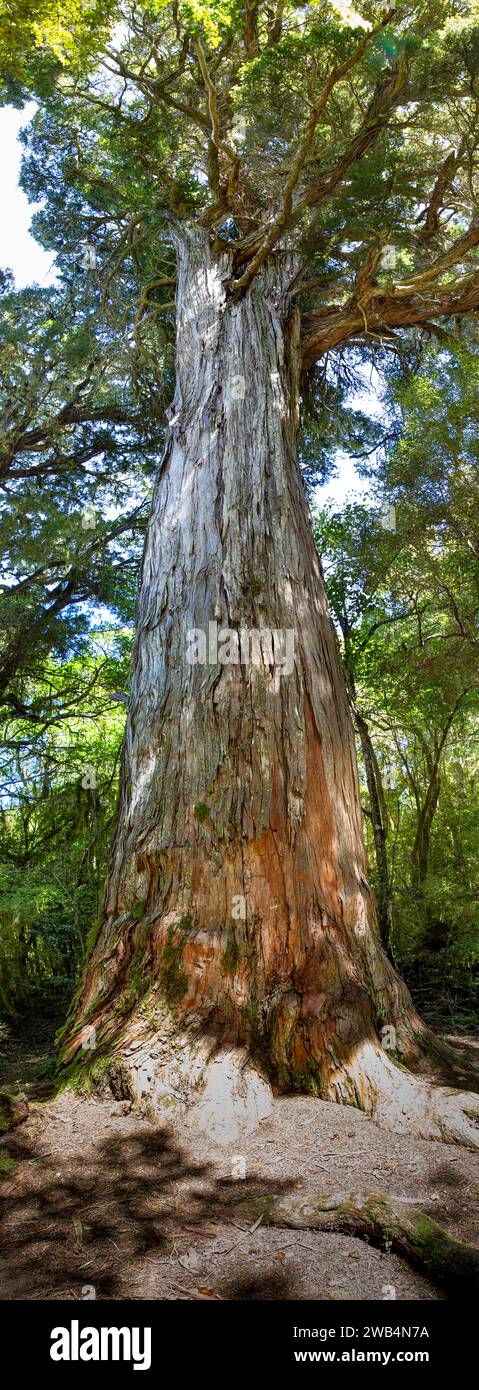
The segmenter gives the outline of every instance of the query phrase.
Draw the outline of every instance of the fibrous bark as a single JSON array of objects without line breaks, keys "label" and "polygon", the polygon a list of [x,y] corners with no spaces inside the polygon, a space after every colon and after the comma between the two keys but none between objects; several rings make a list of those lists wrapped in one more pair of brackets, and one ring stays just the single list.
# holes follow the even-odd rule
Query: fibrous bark
[{"label": "fibrous bark", "polygon": [[[163,1077],[163,1092],[181,1097],[204,1084],[212,1054],[224,1059],[216,1080],[227,1089],[238,1067],[227,1058],[249,1056],[273,1084],[360,1106],[384,1123],[475,1144],[479,1101],[425,1087],[394,1064],[381,1045],[382,1029],[388,1028],[388,1044],[407,1064],[420,1056],[428,1036],[381,948],[365,861],[355,751],[348,701],[297,459],[300,355],[297,318],[287,298],[296,263],[285,254],[271,257],[241,299],[228,295],[229,257],[213,255],[207,232],[195,229],[178,237],[177,380],[168,441],[155,489],[141,578],[130,706],[123,756],[119,813],[106,896],[104,922],[88,968],[64,1051],[66,1062],[84,1047],[137,1049],[139,1086],[152,1087],[152,1075]],[[148,1036],[153,1046],[141,1052],[141,1039]]]}]

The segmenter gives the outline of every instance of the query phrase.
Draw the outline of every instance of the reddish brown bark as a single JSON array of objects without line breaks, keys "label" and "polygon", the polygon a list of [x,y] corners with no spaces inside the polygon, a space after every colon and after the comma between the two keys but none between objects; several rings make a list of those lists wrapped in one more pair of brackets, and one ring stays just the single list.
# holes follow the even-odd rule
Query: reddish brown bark
[{"label": "reddish brown bark", "polygon": [[[313,1090],[400,1123],[401,1107],[421,1109],[414,1081],[396,1068],[380,1047],[382,1028],[394,1029],[394,1050],[408,1061],[418,1056],[427,1034],[382,950],[365,862],[354,739],[335,634],[330,620],[297,457],[300,355],[297,318],[284,292],[295,267],[283,258],[262,270],[240,304],[226,297],[227,260],[213,260],[206,232],[185,235],[179,246],[178,358],[172,428],[156,486],[142,571],[129,717],[124,750],[119,813],[101,932],[89,964],[64,1055],[71,1060],[93,1026],[100,1051],[146,1032],[156,1036],[206,1039],[208,1048],[244,1048],[278,1087]],[[222,662],[214,651],[209,664],[187,662],[184,643],[192,629],[208,633],[211,622],[236,634],[254,633],[261,659]],[[294,634],[294,658],[286,663],[287,634]],[[268,633],[284,634],[278,647],[268,646]]]}]

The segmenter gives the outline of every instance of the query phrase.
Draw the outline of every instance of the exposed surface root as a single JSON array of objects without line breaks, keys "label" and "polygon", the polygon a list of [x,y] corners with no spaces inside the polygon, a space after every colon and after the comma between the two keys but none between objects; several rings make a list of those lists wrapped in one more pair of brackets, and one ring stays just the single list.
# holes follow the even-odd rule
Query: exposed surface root
[{"label": "exposed surface root", "polygon": [[249,1204],[249,1212],[269,1225],[289,1228],[344,1233],[362,1238],[397,1252],[453,1296],[470,1296],[479,1292],[479,1250],[451,1236],[431,1218],[402,1201],[379,1193],[308,1195],[306,1199],[289,1195],[282,1197],[266,1197]]},{"label": "exposed surface root", "polygon": [[[129,1021],[127,1034],[106,1059],[95,1060],[96,1054],[76,1053],[82,1067],[89,1056],[96,1079],[109,1082],[116,1099],[147,1100],[158,1117],[171,1119],[174,1112],[211,1135],[219,1143],[229,1143],[254,1130],[271,1109],[273,1092],[265,1073],[247,1048],[220,1046],[205,1035],[196,1036],[181,1027],[167,1008],[155,1017],[154,1032],[140,1016]],[[422,1139],[439,1140],[479,1150],[479,1095],[438,1085],[405,1069],[377,1044],[367,1041],[358,1046],[347,1063],[331,1071],[320,1098],[359,1108],[385,1130]],[[308,1078],[302,1084],[283,1089],[308,1092]]]},{"label": "exposed surface root", "polygon": [[[210,1132],[189,1126],[181,1114],[165,1123],[128,1099],[76,1095],[68,1087],[58,1097],[33,1105],[28,1120],[0,1141],[0,1177],[4,1208],[0,1278],[5,1298],[82,1299],[94,1291],[97,1299],[167,1299],[190,1298],[256,1299],[433,1300],[448,1297],[439,1286],[440,1271],[415,1267],[408,1247],[392,1249],[391,1235],[374,1212],[378,1230],[324,1229],[328,1219],[335,1220],[348,1192],[382,1193],[375,1201],[405,1205],[407,1220],[417,1224],[419,1210],[432,1220],[423,1233],[436,1235],[438,1221],[450,1236],[447,1256],[461,1241],[479,1244],[477,1218],[477,1158],[463,1147],[413,1139],[406,1134],[391,1137],[356,1108],[320,1101],[315,1097],[291,1096],[275,1099],[270,1115],[249,1135],[227,1146],[214,1144]],[[316,1229],[291,1228],[292,1204],[305,1208],[317,1203],[320,1192],[324,1220]],[[270,1221],[271,1198],[285,1204],[284,1215]],[[467,1285],[450,1280],[451,1293],[467,1292]],[[243,1182],[234,1177],[240,1159],[245,1167]],[[121,1072],[117,1072],[115,1086],[123,1093]]]},{"label": "exposed surface root", "polygon": [[[347,1069],[347,1083],[342,1072],[332,1078],[327,1099],[353,1100],[382,1127],[396,1133],[406,1133],[422,1139],[441,1139],[449,1143],[458,1143],[479,1151],[479,1095],[435,1085],[424,1079],[413,1075],[397,1064],[381,1049],[367,1042],[357,1052]],[[347,1088],[348,1081],[350,1088],[349,1098]]]}]

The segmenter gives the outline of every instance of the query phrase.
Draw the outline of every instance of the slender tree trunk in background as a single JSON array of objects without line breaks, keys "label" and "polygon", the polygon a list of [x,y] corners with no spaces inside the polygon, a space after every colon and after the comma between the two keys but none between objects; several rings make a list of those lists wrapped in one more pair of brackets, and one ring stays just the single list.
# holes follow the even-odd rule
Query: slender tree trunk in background
[{"label": "slender tree trunk in background", "polygon": [[[367,880],[354,741],[347,696],[297,459],[299,372],[298,325],[286,292],[296,267],[284,257],[264,267],[239,303],[226,299],[227,258],[214,259],[206,232],[185,233],[179,244],[177,383],[169,439],[157,481],[142,569],[130,708],[124,748],[119,813],[106,896],[104,923],[91,958],[64,1049],[66,1062],[94,1035],[95,1048],[126,1057],[137,1093],[147,1089],[155,1101],[198,1102],[203,1124],[229,1111],[247,1123],[267,1105],[264,1075],[279,1088],[304,1090],[360,1106],[389,1124],[440,1133],[427,1087],[396,1067],[380,1044],[381,1029],[392,1030],[394,1048],[407,1060],[417,1057],[428,1034],[382,950]],[[473,1142],[473,1126],[454,1105],[441,1130]],[[211,641],[206,655],[188,634],[199,629]]]},{"label": "slender tree trunk in background", "polygon": [[411,878],[413,887],[422,896],[429,868],[430,846],[432,824],[439,800],[440,788],[440,777],[438,767],[434,766],[424,802],[419,810],[417,827],[411,854]]},{"label": "slender tree trunk in background", "polygon": [[427,953],[434,952],[446,945],[448,934],[448,926],[434,908],[427,890],[427,883],[430,860],[432,826],[439,800],[441,780],[438,766],[434,764],[426,794],[422,804],[418,803],[418,815],[416,832],[411,853],[411,885],[421,930],[421,949]]},{"label": "slender tree trunk in background", "polygon": [[439,801],[441,785],[441,761],[454,718],[463,701],[466,691],[462,691],[450,713],[433,753],[426,753],[429,779],[425,795],[422,800],[416,783],[411,778],[411,782],[417,806],[417,827],[411,853],[411,884],[422,912],[426,930],[426,946],[428,935],[432,934],[432,942],[437,936],[438,927],[442,935],[443,945],[448,931],[444,923],[439,923],[427,897],[425,889],[429,869],[432,827]]},{"label": "slender tree trunk in background", "polygon": [[353,711],[361,746],[371,809],[371,815],[375,852],[377,879],[377,909],[381,942],[389,960],[394,964],[392,945],[392,888],[390,876],[387,842],[387,811],[378,764],[368,725],[358,708],[355,684],[352,676],[348,673],[347,677]]}]

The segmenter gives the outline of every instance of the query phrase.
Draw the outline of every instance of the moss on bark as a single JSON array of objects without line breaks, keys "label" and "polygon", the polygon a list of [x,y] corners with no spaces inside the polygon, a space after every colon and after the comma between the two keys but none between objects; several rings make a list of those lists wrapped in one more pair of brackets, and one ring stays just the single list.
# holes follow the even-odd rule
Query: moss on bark
[{"label": "moss on bark", "polygon": [[437,1223],[421,1211],[417,1211],[406,1203],[379,1193],[276,1197],[269,1196],[240,1204],[254,1220],[261,1216],[266,1225],[300,1229],[306,1229],[350,1234],[395,1251],[404,1257],[434,1283],[447,1290],[451,1297],[470,1297],[479,1292],[479,1249],[452,1237]]}]

